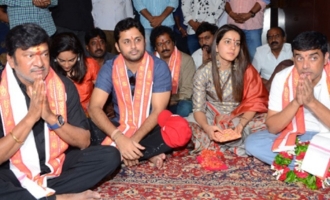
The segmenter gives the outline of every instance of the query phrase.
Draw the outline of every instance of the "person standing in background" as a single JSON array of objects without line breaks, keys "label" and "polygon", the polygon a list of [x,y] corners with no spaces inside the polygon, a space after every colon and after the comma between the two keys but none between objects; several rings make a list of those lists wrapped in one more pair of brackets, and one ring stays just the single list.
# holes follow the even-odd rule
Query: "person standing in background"
[{"label": "person standing in background", "polygon": [[187,35],[188,47],[191,55],[196,51],[200,47],[198,39],[196,35],[196,31],[199,26],[202,22],[207,22],[211,24],[216,24],[219,18],[222,14],[224,10],[225,6],[225,0],[183,0],[182,3],[182,10],[184,18],[184,24],[188,25],[187,31],[188,37]]},{"label": "person standing in background", "polygon": [[106,36],[106,50],[114,54],[118,54],[115,47],[114,32],[114,28],[117,23],[121,20],[130,17],[134,17],[133,13],[133,9],[131,0],[113,0],[109,1],[101,0],[92,0],[92,7],[93,5],[92,14],[94,21],[95,27],[97,27],[104,31],[104,32]]},{"label": "person standing in background", "polygon": [[11,29],[16,26],[26,23],[34,23],[42,27],[46,31],[49,36],[52,36],[56,32],[56,28],[50,12],[48,8],[58,5],[58,0],[18,0],[0,0],[0,5],[6,5],[10,28]]},{"label": "person standing in background", "polygon": [[143,26],[145,30],[146,50],[149,52],[153,52],[153,50],[150,44],[150,36],[152,29],[158,26],[162,25],[171,27],[172,29],[175,24],[174,18],[173,17],[173,13],[176,9],[178,6],[178,0],[151,0],[153,1],[145,0],[133,0],[133,4],[136,10],[141,14],[140,17],[140,21]]},{"label": "person standing in background", "polygon": [[261,37],[263,25],[264,14],[264,10],[266,6],[266,2],[262,0],[227,0],[225,9],[228,14],[228,24],[233,24],[237,26],[243,30],[245,34],[248,49],[250,57],[250,60],[253,60],[257,47],[261,46]]},{"label": "person standing in background", "polygon": [[93,18],[91,13],[92,11],[92,4],[91,0],[58,0],[58,5],[52,9],[52,16],[56,26],[57,31],[56,34],[64,32],[71,32],[77,35],[82,46],[85,46],[85,42],[84,35],[85,37],[85,32],[90,30],[94,28]]}]

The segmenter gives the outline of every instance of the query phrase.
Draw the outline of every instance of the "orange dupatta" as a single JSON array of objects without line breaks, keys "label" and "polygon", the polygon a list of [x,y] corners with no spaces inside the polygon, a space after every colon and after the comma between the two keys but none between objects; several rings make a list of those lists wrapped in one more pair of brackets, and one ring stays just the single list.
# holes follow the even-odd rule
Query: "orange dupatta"
[{"label": "orange dupatta", "polygon": [[[121,54],[114,60],[112,74],[112,79],[118,102],[119,112],[120,118],[119,120],[120,126],[117,128],[128,137],[131,137],[138,129],[149,115],[151,100],[153,80],[153,74],[154,64],[153,59],[146,51],[136,74],[136,82],[134,95],[134,99],[132,99],[131,91],[124,58]],[[114,142],[107,136],[102,143],[102,145],[109,145]]]},{"label": "orange dupatta", "polygon": [[[305,133],[305,126],[304,113],[303,106],[300,106],[295,116],[285,129],[281,132],[274,142],[272,147],[272,151],[276,152],[281,151],[280,147],[283,142],[285,141],[284,147],[291,148],[295,147],[295,143],[297,135],[301,135]],[[297,69],[293,67],[292,71],[287,78],[285,84],[284,83],[284,88],[282,96],[282,108],[285,108],[291,102],[292,98],[294,98],[296,94],[296,89],[298,84],[299,76]],[[326,81],[329,94],[330,94],[330,67],[328,62],[323,69],[326,71],[327,76]],[[290,83],[292,84],[292,88],[290,90]]]},{"label": "orange dupatta", "polygon": [[[168,65],[171,72],[172,82],[172,89],[171,94],[176,94],[178,93],[179,81],[181,64],[182,56],[180,51],[179,51],[176,46],[173,51],[170,58],[169,63]],[[158,57],[160,57],[158,52],[156,50],[155,55]]]},{"label": "orange dupatta", "polygon": [[[30,152],[34,153],[36,149],[31,143],[35,144],[33,133],[30,132],[25,142],[21,147],[10,159],[10,168],[21,183],[22,187],[26,188],[33,195],[37,198],[39,198],[55,193],[52,189],[46,187],[45,177],[56,177],[60,175],[62,170],[62,166],[64,162],[65,156],[64,152],[68,146],[55,132],[45,128],[44,135],[45,133],[45,145],[46,159],[45,164],[50,168],[51,172],[47,174],[41,175],[39,170],[32,166],[40,164],[30,162],[23,158],[27,156],[31,158],[32,155],[25,152]],[[4,136],[8,135],[21,120],[20,118],[25,117],[24,109],[27,109],[24,97],[13,74],[14,73],[8,63],[2,74],[0,86],[0,99],[1,113],[3,122]],[[53,113],[60,114],[64,117],[65,121],[67,119],[66,108],[66,98],[65,87],[61,80],[51,68],[45,80],[46,84],[47,96],[50,108]],[[22,110],[17,109],[17,107],[22,107],[26,107]],[[20,94],[24,98],[17,99]],[[12,105],[13,101],[17,104]],[[19,101],[21,102],[20,104],[16,103]],[[18,111],[21,114],[17,114]],[[45,124],[44,127],[48,127]]]},{"label": "orange dupatta", "polygon": [[172,82],[172,94],[177,94],[179,85],[179,80],[181,64],[181,60],[182,56],[180,51],[179,51],[176,46],[170,58],[169,64],[169,68],[171,72]]},{"label": "orange dupatta", "polygon": [[245,112],[249,111],[253,111],[261,113],[263,113],[267,112],[268,108],[267,109],[268,103],[268,92],[264,86],[260,77],[258,73],[252,65],[249,65],[246,70],[244,76],[244,82],[243,87],[244,87],[242,100],[236,109],[232,111],[231,115],[232,117],[233,118]]}]

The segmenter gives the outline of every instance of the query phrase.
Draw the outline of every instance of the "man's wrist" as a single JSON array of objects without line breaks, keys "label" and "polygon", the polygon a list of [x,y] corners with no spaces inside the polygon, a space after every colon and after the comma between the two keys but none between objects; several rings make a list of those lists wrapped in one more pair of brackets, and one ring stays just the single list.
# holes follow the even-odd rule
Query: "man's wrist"
[{"label": "man's wrist", "polygon": [[251,10],[252,11],[249,11],[251,19],[252,18],[254,18],[256,13]]}]

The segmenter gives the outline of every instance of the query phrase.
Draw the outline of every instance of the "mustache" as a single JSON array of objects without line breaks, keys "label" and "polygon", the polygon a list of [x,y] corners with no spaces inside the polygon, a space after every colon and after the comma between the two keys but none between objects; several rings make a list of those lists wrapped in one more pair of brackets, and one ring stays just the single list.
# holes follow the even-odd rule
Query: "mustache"
[{"label": "mustache", "polygon": [[30,72],[34,72],[38,71],[42,70],[40,71],[45,71],[46,68],[43,66],[39,67],[36,67],[31,69]]},{"label": "mustache", "polygon": [[161,51],[161,53],[170,52],[170,50],[169,49],[165,49]]},{"label": "mustache", "polygon": [[275,41],[271,43],[271,45],[278,44],[278,43],[279,42]]},{"label": "mustache", "polygon": [[99,53],[105,52],[101,49],[98,49],[94,52],[96,53],[101,52]]},{"label": "mustache", "polygon": [[205,50],[209,53],[211,53],[211,47],[210,46],[205,44],[206,45],[204,45],[200,48],[205,49],[207,49]]}]

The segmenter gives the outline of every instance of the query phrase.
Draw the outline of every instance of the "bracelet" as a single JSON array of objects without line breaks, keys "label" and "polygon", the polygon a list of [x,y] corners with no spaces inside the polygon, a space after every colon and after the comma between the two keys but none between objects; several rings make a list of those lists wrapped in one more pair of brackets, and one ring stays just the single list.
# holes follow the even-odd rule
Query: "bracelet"
[{"label": "bracelet", "polygon": [[14,136],[12,132],[9,132],[9,133],[15,141],[16,143],[21,144],[24,142],[22,141],[21,141],[15,136]]},{"label": "bracelet", "polygon": [[[116,132],[114,135],[113,139],[112,137],[113,141],[117,142],[116,141],[118,138],[119,137],[122,135],[124,135],[120,133],[118,137],[118,133],[120,132]],[[116,138],[116,136],[117,136],[117,137]]]},{"label": "bracelet", "polygon": [[114,136],[115,136],[117,131],[119,131],[119,129],[115,129],[110,135],[112,139]]}]

